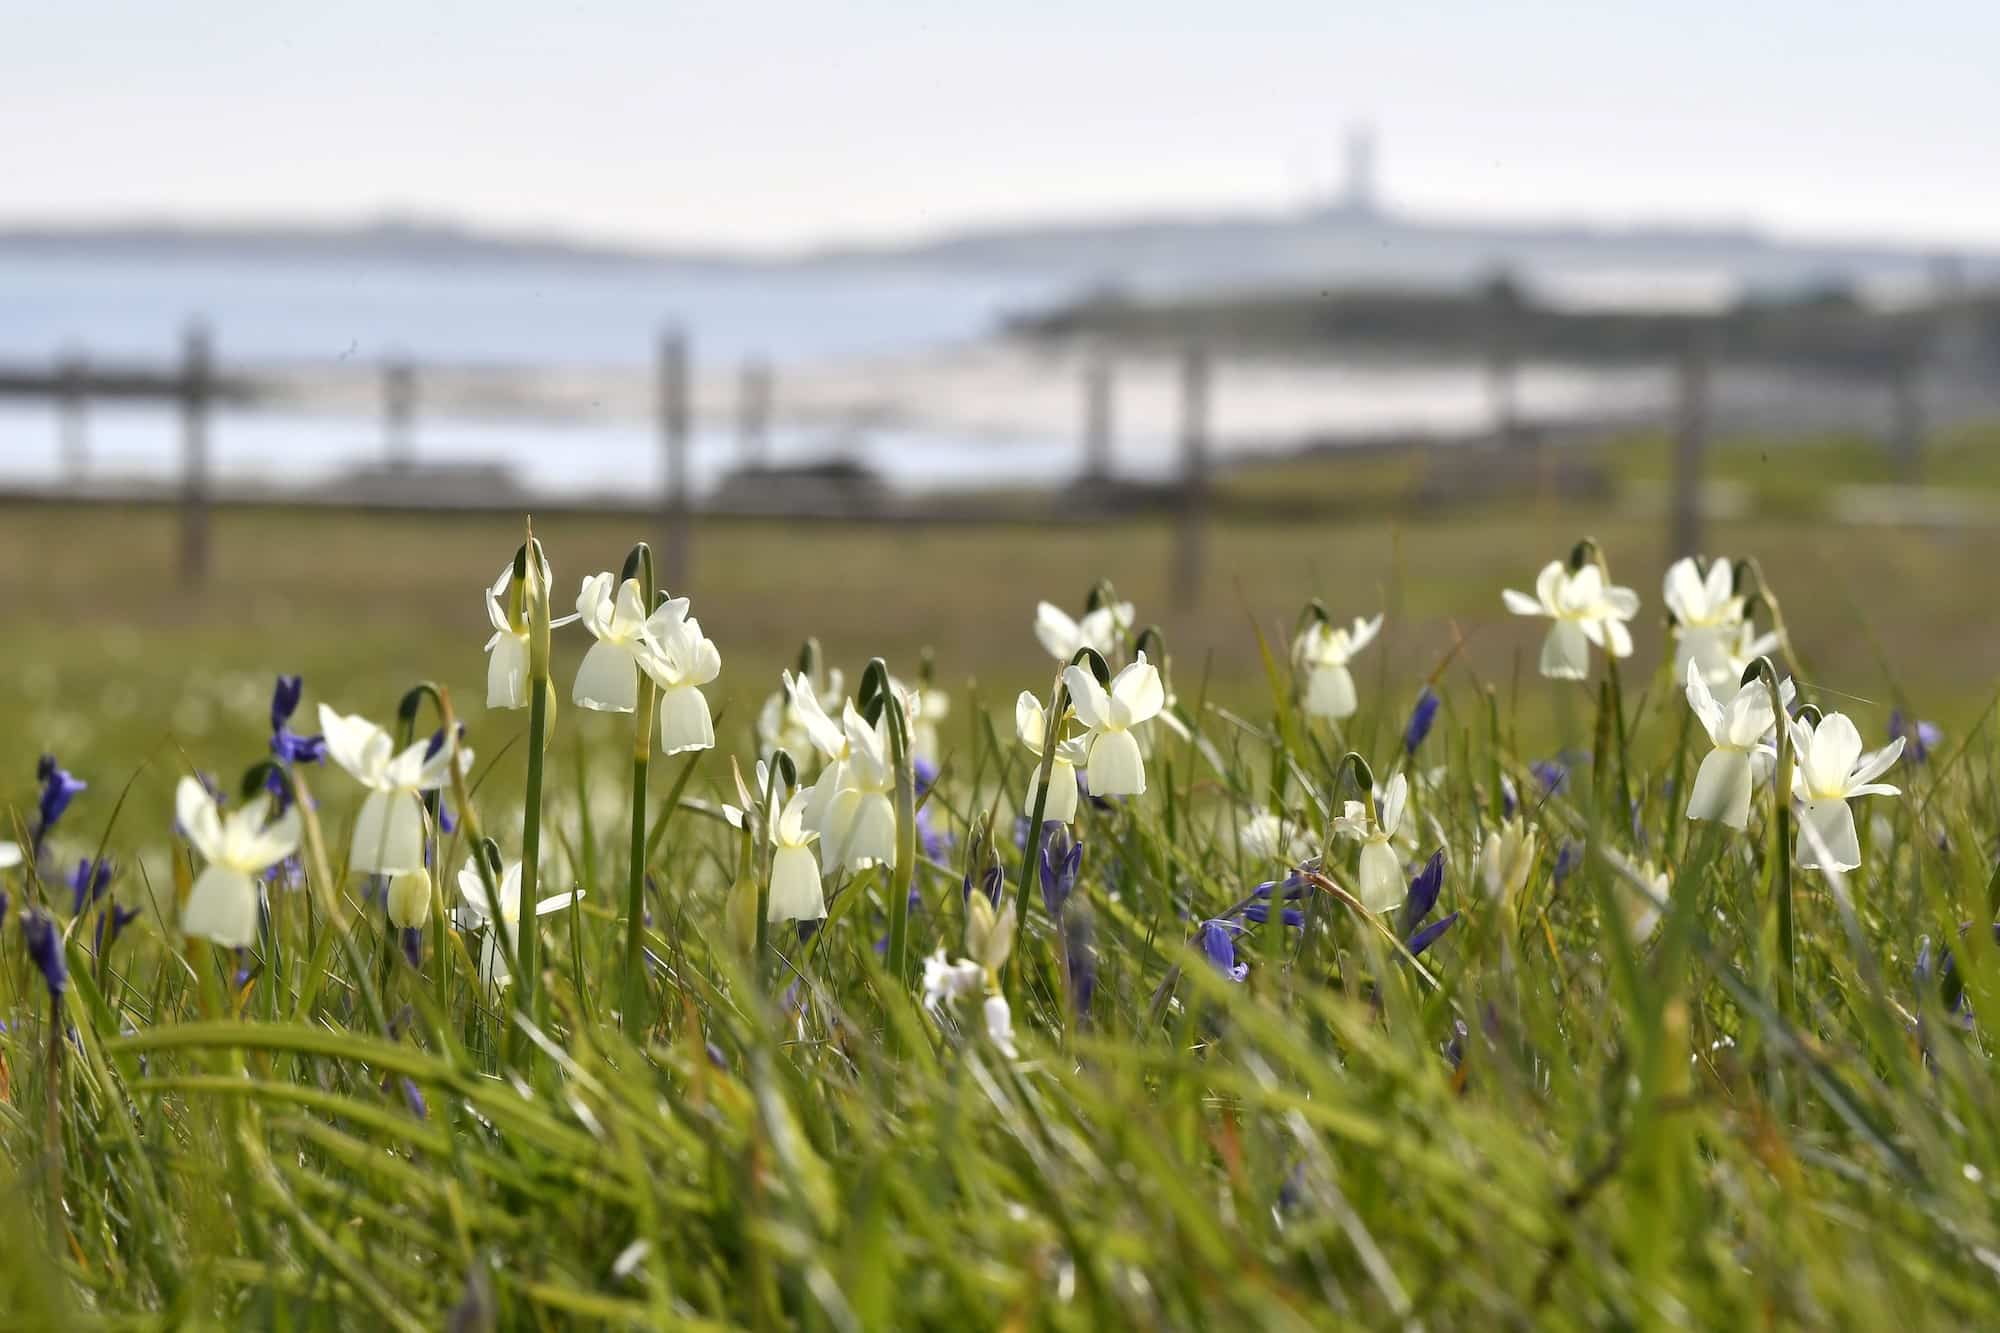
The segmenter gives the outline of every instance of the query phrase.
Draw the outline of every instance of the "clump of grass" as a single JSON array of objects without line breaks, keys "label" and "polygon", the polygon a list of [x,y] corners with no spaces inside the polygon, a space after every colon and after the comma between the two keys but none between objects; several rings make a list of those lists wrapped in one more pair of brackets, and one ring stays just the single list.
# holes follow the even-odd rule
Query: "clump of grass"
[{"label": "clump of grass", "polygon": [[[542,891],[584,891],[538,933],[532,1007],[482,978],[478,940],[444,916],[479,833],[518,856],[519,784],[486,780],[525,741],[522,714],[456,709],[484,763],[432,802],[438,916],[412,949],[341,855],[356,799],[332,771],[293,769],[308,818],[301,857],[273,882],[257,946],[232,952],[178,936],[176,906],[196,868],[167,827],[161,774],[143,769],[97,827],[62,832],[122,866],[103,898],[61,883],[52,849],[16,868],[0,960],[0,1135],[12,1173],[0,1306],[12,1326],[461,1327],[1242,1327],[1967,1326],[1984,1318],[2000,1247],[2000,1102],[1980,1018],[2000,1011],[1991,712],[1862,809],[1863,865],[1845,876],[1793,869],[1768,783],[1745,832],[1682,819],[1697,743],[1669,665],[1610,687],[1480,680],[1460,663],[1408,681],[1364,673],[1361,712],[1336,724],[1302,714],[1280,644],[1259,644],[1269,690],[1255,707],[1209,705],[1205,681],[1170,677],[1173,720],[1150,733],[1144,796],[1080,803],[1074,881],[1042,885],[1039,850],[1016,827],[1033,756],[993,728],[991,700],[963,697],[919,794],[897,785],[898,861],[830,878],[825,922],[744,930],[729,905],[768,849],[725,814],[755,753],[749,709],[721,719],[720,750],[663,764],[636,821],[623,812],[629,731],[593,753],[568,709],[544,758]],[[975,1002],[924,1003],[916,961],[965,954],[974,893],[1025,908],[1005,971],[1014,1049],[992,1038]],[[1354,898],[1356,842],[1334,835],[1333,820],[1399,778],[1409,792],[1398,851],[1413,873],[1441,852],[1435,905],[1370,914]],[[1581,742],[1557,770],[1516,740],[1517,698],[1550,694]],[[16,925],[24,911],[53,912],[68,976],[56,994]],[[903,701],[871,667],[871,697],[895,719],[899,773],[911,738]],[[638,921],[627,915],[632,827],[643,827]],[[1421,689],[1442,701],[1427,736],[1403,724]],[[1244,836],[1258,813],[1278,815],[1279,838]],[[98,932],[116,902],[140,919]],[[9,836],[41,841],[31,809]],[[626,985],[633,931],[645,974]],[[261,758],[200,753],[194,768]]]}]

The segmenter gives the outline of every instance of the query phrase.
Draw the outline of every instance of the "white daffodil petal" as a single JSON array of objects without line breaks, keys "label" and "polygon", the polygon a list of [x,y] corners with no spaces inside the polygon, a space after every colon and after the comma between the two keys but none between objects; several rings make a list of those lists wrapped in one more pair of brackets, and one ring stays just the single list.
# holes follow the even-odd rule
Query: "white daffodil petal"
[{"label": "white daffodil petal", "polygon": [[418,797],[412,791],[373,791],[364,802],[356,820],[350,849],[350,870],[361,873],[389,875],[423,868],[424,812]]},{"label": "white daffodil petal", "polygon": [[248,948],[256,942],[259,911],[259,889],[251,876],[240,869],[220,863],[211,863],[197,878],[182,912],[181,925],[185,934],[206,939],[225,948]]}]

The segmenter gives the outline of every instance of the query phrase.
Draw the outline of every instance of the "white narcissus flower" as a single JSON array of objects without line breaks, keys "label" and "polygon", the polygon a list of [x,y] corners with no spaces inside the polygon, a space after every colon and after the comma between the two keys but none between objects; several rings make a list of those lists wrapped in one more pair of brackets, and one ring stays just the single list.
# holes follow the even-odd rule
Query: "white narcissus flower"
[{"label": "white narcissus flower", "polygon": [[806,792],[793,793],[770,825],[775,849],[768,897],[767,920],[773,922],[792,920],[818,920],[827,916],[819,866],[810,845],[818,835],[803,826],[802,816],[808,797]]},{"label": "white narcissus flower", "polygon": [[[794,701],[789,673],[779,688],[766,698],[758,717],[756,727],[760,756],[767,759],[780,747],[790,753],[800,774],[809,774],[817,764],[817,746]],[[813,696],[820,715],[839,710],[845,697],[843,675],[838,669],[827,672],[823,682],[814,683],[801,673],[799,679]]]},{"label": "white narcissus flower", "polygon": [[1761,657],[1766,657],[1778,652],[1783,645],[1782,636],[1775,632],[1769,632],[1759,635],[1751,623],[1745,622],[1736,627],[1733,637],[1726,641],[1724,652],[1726,667],[1725,682],[1741,680],[1751,664]]},{"label": "white narcissus flower", "polygon": [[1476,863],[1479,879],[1488,895],[1503,902],[1510,900],[1522,892],[1532,871],[1538,851],[1538,837],[1536,831],[1518,816],[1504,822],[1500,828],[1487,834],[1482,842]]},{"label": "white narcissus flower", "polygon": [[977,963],[970,960],[948,961],[945,948],[941,946],[924,960],[922,987],[925,1007],[935,1012],[960,995],[975,993],[983,987],[985,979],[984,969]]},{"label": "white narcissus flower", "polygon": [[1096,797],[1142,795],[1147,787],[1141,750],[1131,728],[1158,715],[1166,702],[1161,677],[1142,652],[1114,678],[1108,691],[1084,666],[1066,666],[1063,677],[1079,721],[1089,730],[1086,775],[1089,792]]},{"label": "white narcissus flower", "polygon": [[1685,679],[1690,662],[1697,665],[1709,686],[1721,689],[1739,676],[1731,672],[1731,650],[1738,644],[1745,617],[1745,598],[1733,592],[1733,563],[1724,559],[1712,560],[1704,577],[1694,557],[1683,557],[1669,566],[1663,581],[1663,601],[1673,616],[1676,653],[1673,671],[1676,679]]},{"label": "white narcissus flower", "polygon": [[1882,749],[1864,757],[1861,736],[1852,721],[1843,713],[1827,713],[1816,726],[1802,719],[1791,720],[1790,732],[1794,748],[1793,795],[1800,802],[1798,835],[1794,863],[1804,869],[1856,870],[1861,864],[1857,828],[1848,800],[1869,794],[1898,795],[1899,787],[1874,781],[1894,764],[1906,743],[1901,736]]},{"label": "white narcissus flower", "polygon": [[1257,862],[1281,861],[1287,864],[1295,864],[1312,856],[1317,850],[1317,841],[1302,822],[1267,810],[1260,810],[1250,815],[1241,825],[1238,835],[1240,847],[1246,856]]},{"label": "white narcissus flower", "polygon": [[330,758],[370,791],[355,822],[348,869],[364,873],[391,875],[424,868],[425,813],[420,793],[441,788],[449,781],[454,761],[462,772],[470,768],[474,753],[452,739],[419,741],[396,754],[389,734],[365,718],[340,714],[323,703],[318,713]]},{"label": "white narcissus flower", "polygon": [[[1087,762],[1087,751],[1082,739],[1061,738],[1051,764],[1043,820],[1070,823],[1075,819],[1078,805],[1076,764]],[[1046,711],[1032,692],[1023,691],[1017,699],[1015,718],[1018,737],[1037,761],[1030,768],[1027,789],[1022,807],[1023,814],[1032,814],[1047,728]]]},{"label": "white narcissus flower", "polygon": [[823,864],[827,851],[828,818],[833,801],[845,780],[845,771],[850,749],[846,732],[829,715],[804,674],[785,673],[783,681],[791,702],[792,717],[823,762],[802,815],[804,827],[820,833]]},{"label": "white narcissus flower", "polygon": [[895,772],[889,749],[886,714],[872,727],[850,700],[843,713],[843,731],[847,744],[837,788],[825,808],[825,823],[819,830],[823,868],[858,870],[877,863],[893,863],[896,852],[896,820],[893,798]]},{"label": "white narcissus flower", "polygon": [[1003,994],[996,992],[989,994],[984,1001],[983,1012],[988,1039],[1010,1060],[1018,1057],[1011,1025],[1011,1012],[1007,1001]]},{"label": "white narcissus flower", "polygon": [[18,844],[10,841],[0,841],[0,871],[22,865],[23,855]]},{"label": "white narcissus flower", "polygon": [[1543,644],[1539,662],[1540,673],[1547,678],[1584,680],[1589,674],[1589,646],[1596,643],[1614,657],[1629,657],[1633,644],[1625,622],[1638,613],[1639,599],[1632,589],[1605,585],[1602,569],[1593,562],[1572,573],[1561,560],[1547,563],[1538,576],[1534,598],[1510,589],[1503,591],[1504,605],[1517,615],[1550,617],[1554,621]]},{"label": "white narcissus flower", "polygon": [[935,767],[942,762],[941,722],[950,714],[951,699],[948,692],[929,686],[921,686],[905,695],[909,725],[912,760]]},{"label": "white narcissus flower", "polygon": [[1377,637],[1384,617],[1378,614],[1371,620],[1354,619],[1351,627],[1336,627],[1315,619],[1293,644],[1293,661],[1304,682],[1302,710],[1309,716],[1337,720],[1352,716],[1359,708],[1349,662]]},{"label": "white narcissus flower", "polygon": [[618,581],[607,571],[583,579],[577,602],[577,617],[596,639],[579,666],[573,691],[574,703],[592,710],[629,713],[637,710],[638,676],[644,658],[656,655],[658,643],[686,617],[690,602],[684,598],[670,598],[649,613],[644,606],[644,594],[637,579]]},{"label": "white narcissus flower", "polygon": [[225,817],[206,788],[195,777],[183,777],[176,790],[176,818],[189,841],[207,862],[181,912],[182,931],[230,948],[247,948],[256,941],[260,892],[256,877],[297,850],[301,824],[295,808],[271,822],[269,794],[260,794]]},{"label": "white narcissus flower", "polygon": [[1045,601],[1038,604],[1034,629],[1038,641],[1057,661],[1068,664],[1083,647],[1092,648],[1102,656],[1111,657],[1134,620],[1134,608],[1131,602],[1106,603],[1088,612],[1079,622],[1052,604]]},{"label": "white narcissus flower", "polygon": [[400,873],[391,878],[386,897],[386,912],[391,923],[398,929],[420,929],[428,922],[431,906],[431,880],[427,871],[419,869]]},{"label": "white narcissus flower", "polygon": [[657,632],[649,627],[646,633],[648,651],[641,651],[638,663],[659,689],[658,706],[662,753],[669,755],[715,746],[712,714],[700,687],[715,681],[720,672],[720,655],[714,643],[703,635],[698,619],[684,616],[661,619]]},{"label": "white narcissus flower", "polygon": [[[1741,832],[1747,825],[1753,789],[1759,776],[1758,756],[1775,756],[1775,748],[1765,742],[1776,722],[1769,692],[1762,680],[1755,679],[1738,687],[1726,705],[1717,701],[1710,692],[1699,662],[1690,660],[1684,668],[1687,700],[1715,747],[1700,763],[1685,812],[1689,819],[1719,821]],[[1794,690],[1788,679],[1781,686],[1781,697],[1788,703]]]},{"label": "white narcissus flower", "polygon": [[[507,986],[512,979],[508,947],[518,948],[518,934],[521,929],[522,864],[517,861],[503,867],[490,900],[478,867],[470,861],[460,869],[458,880],[462,902],[455,914],[460,929],[486,928],[479,964],[483,978],[492,986]],[[536,919],[562,909],[585,895],[579,889],[547,897],[536,904],[534,915]],[[496,923],[505,922],[505,941]]]},{"label": "white narcissus flower", "polygon": [[1618,906],[1633,944],[1641,944],[1650,937],[1658,925],[1671,888],[1669,877],[1651,862],[1634,863],[1613,852],[1606,857],[1627,883],[1623,892],[1618,895]]},{"label": "white narcissus flower", "polygon": [[1401,903],[1409,892],[1402,861],[1395,846],[1408,798],[1408,779],[1399,771],[1386,782],[1373,820],[1365,801],[1348,801],[1334,824],[1335,832],[1361,841],[1358,868],[1358,895],[1362,905],[1372,912],[1386,912]]},{"label": "white narcissus flower", "polygon": [[[485,646],[489,656],[487,708],[521,709],[529,705],[530,651],[530,628],[525,614],[512,604],[513,565],[511,561],[485,593],[485,603],[494,632]],[[561,628],[578,619],[573,615],[551,620],[551,628]],[[542,588],[549,587],[550,570],[545,560],[541,569]]]}]

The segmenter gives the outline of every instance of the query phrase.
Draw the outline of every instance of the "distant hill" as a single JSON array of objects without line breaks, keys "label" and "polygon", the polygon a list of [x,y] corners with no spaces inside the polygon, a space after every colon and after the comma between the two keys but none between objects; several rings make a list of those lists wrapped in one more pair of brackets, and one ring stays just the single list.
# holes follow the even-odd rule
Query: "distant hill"
[{"label": "distant hill", "polygon": [[1240,215],[983,228],[892,249],[826,251],[821,258],[840,259],[866,255],[962,267],[1023,269],[1081,284],[1150,294],[1296,286],[1380,286],[1463,287],[1508,271],[1530,286],[1547,286],[1582,299],[1617,305],[1629,292],[1701,303],[1723,303],[1747,292],[1788,293],[1841,286],[1882,294],[2000,281],[2000,250],[1951,252],[1897,244],[1822,243],[1778,237],[1750,227],[1592,226],[1573,224],[1497,224],[1412,218],[1366,210],[1331,209],[1285,216]]},{"label": "distant hill", "polygon": [[1927,294],[1937,289],[2000,283],[2000,250],[1946,251],[1900,244],[1823,243],[1777,236],[1750,227],[1602,226],[1428,220],[1354,207],[1287,214],[1242,214],[980,227],[901,244],[823,247],[776,258],[726,251],[634,247],[554,234],[506,233],[441,222],[394,219],[349,226],[216,226],[137,222],[121,225],[0,227],[0,256],[43,254],[479,263],[541,263],[783,270],[892,266],[1027,274],[1078,287],[1154,295],[1281,287],[1409,286],[1459,288],[1507,271],[1528,287],[1583,304],[1723,304],[1746,293],[1782,293],[1841,287],[1872,295]]}]

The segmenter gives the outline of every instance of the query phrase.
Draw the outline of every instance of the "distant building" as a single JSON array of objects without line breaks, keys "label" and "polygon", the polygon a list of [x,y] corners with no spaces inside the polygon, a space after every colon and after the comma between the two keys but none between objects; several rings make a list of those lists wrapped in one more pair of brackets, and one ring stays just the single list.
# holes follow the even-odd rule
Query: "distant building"
[{"label": "distant building", "polygon": [[1375,134],[1372,125],[1358,121],[1347,129],[1343,151],[1343,178],[1327,209],[1329,213],[1352,218],[1374,218],[1381,214],[1376,176]]}]

